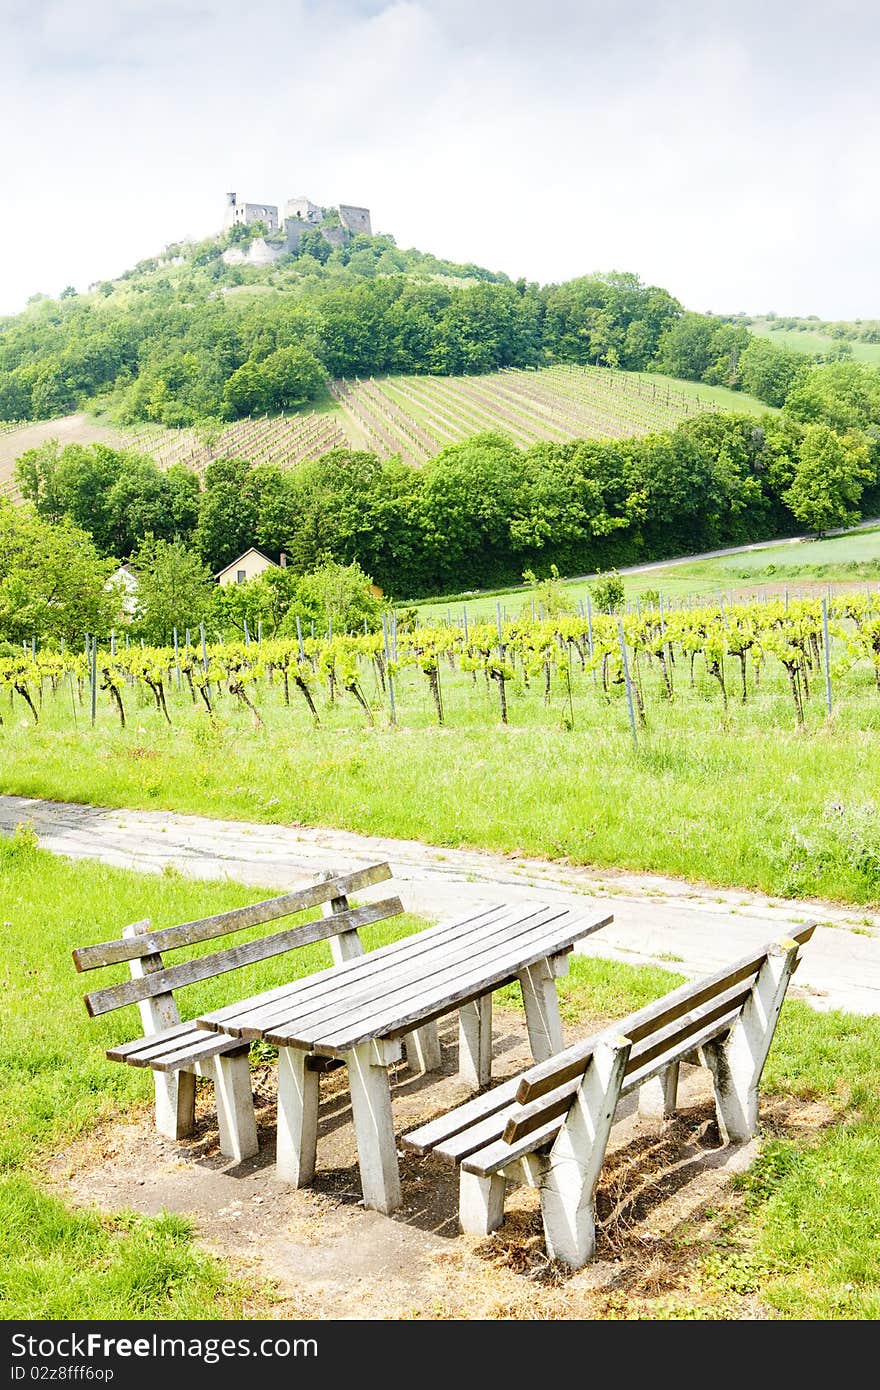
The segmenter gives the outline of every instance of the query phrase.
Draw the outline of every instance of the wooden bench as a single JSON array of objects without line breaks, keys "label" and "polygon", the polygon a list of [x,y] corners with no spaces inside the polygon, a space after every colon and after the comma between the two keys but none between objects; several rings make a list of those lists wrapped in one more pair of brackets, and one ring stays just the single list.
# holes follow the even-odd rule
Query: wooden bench
[{"label": "wooden bench", "polygon": [[[181,988],[327,938],[335,965],[364,954],[357,929],[402,913],[403,907],[397,896],[352,909],[348,896],[392,877],[387,862],[342,875],[325,874],[320,881],[287,894],[201,920],[152,931],[148,919],[126,927],[119,939],[74,950],[74,964],[80,972],[127,961],[131,980],[86,994],[84,1002],[91,1017],[137,1003],[141,1016],[144,1036],[107,1050],[109,1059],[154,1070],[156,1129],[173,1140],[187,1136],[193,1130],[196,1075],[214,1081],[221,1152],[238,1161],[257,1152],[258,1144],[248,1060],[249,1043],[223,1035],[206,1033],[195,1021],[182,1022],[174,993]],[[321,905],[324,917],[206,955],[166,966],[164,954],[296,914]],[[437,1050],[435,1033],[428,1029],[406,1039],[409,1062],[433,1060]],[[310,1057],[307,1063],[319,1072],[333,1065],[333,1059]]]},{"label": "wooden bench", "polygon": [[640,1113],[668,1118],[675,1110],[680,1062],[686,1059],[707,1067],[712,1074],[719,1127],[725,1143],[745,1142],[757,1132],[759,1082],[799,948],[812,936],[816,924],[808,924],[789,937],[708,976],[689,983],[627,1017],[616,1026],[575,1045],[403,1137],[404,1147],[419,1154],[435,1153],[460,1168],[460,1223],[465,1232],[484,1236],[502,1225],[506,1182],[520,1180],[539,1188],[548,1254],[576,1269],[587,1262],[595,1250],[594,1192],[619,1101],[638,1091]]}]

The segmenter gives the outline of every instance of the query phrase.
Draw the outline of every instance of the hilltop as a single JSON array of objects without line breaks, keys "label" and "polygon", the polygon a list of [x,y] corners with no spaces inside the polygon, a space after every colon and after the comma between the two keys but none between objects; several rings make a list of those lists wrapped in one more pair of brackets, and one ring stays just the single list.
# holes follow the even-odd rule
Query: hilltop
[{"label": "hilltop", "polygon": [[780,406],[795,374],[784,353],[778,358],[741,323],[688,312],[665,288],[644,284],[634,272],[599,273],[544,286],[472,264],[456,263],[417,249],[400,249],[390,235],[373,235],[368,208],[319,208],[307,199],[288,199],[283,221],[274,204],[248,204],[229,194],[225,230],[200,242],[175,242],[114,280],[96,282],[85,295],[66,289],[57,300],[35,295],[23,313],[0,321],[0,421],[47,420],[80,411],[103,414],[111,426],[152,425],[175,429],[330,406],[335,383],[379,376],[463,376],[564,365],[656,373],[751,394],[770,406]]}]

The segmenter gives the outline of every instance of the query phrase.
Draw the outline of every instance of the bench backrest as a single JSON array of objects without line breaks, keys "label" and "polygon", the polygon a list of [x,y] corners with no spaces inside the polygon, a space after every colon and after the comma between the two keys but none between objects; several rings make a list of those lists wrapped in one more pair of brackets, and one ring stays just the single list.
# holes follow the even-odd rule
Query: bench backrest
[{"label": "bench backrest", "polygon": [[[611,1037],[628,1039],[631,1045],[621,1085],[620,1096],[638,1088],[648,1077],[714,1038],[731,1025],[743,1008],[770,953],[780,948],[774,943],[710,975],[694,980],[628,1016],[607,1032],[586,1039],[523,1073],[516,1094],[518,1106],[507,1122],[503,1138],[508,1145],[516,1142],[568,1112],[596,1046]],[[812,937],[816,924],[809,924],[789,934],[789,940],[800,947]]]},{"label": "bench backrest", "polygon": [[[347,895],[393,877],[389,864],[383,863],[342,875],[326,874],[320,881],[293,892],[201,920],[152,931],[148,920],[128,926],[120,939],[76,949],[72,956],[78,972],[128,961],[133,976],[132,980],[86,994],[83,1000],[91,1017],[134,1003],[148,1005],[171,991],[329,937],[335,959],[344,959],[363,952],[357,929],[402,913],[404,907],[397,896],[356,908],[350,908]],[[298,913],[323,904],[324,917],[237,945],[167,967],[161,953],[197,944]]]}]

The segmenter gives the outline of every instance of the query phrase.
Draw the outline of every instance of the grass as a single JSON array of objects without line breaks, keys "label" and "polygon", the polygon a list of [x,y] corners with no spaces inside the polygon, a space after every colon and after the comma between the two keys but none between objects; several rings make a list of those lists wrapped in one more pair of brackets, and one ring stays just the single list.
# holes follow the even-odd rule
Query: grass
[{"label": "grass", "polygon": [[[38,1172],[46,1155],[105,1118],[149,1099],[152,1079],[147,1071],[107,1062],[104,1049],[141,1032],[135,1008],[89,1020],[80,998],[90,984],[104,983],[105,971],[78,978],[71,962],[72,947],[117,936],[125,923],[150,914],[157,926],[194,919],[255,901],[260,890],[226,882],[194,883],[175,875],[141,875],[101,865],[77,864],[36,849],[31,836],[24,832],[11,840],[0,838],[0,1146],[0,1318],[23,1318],[220,1318],[241,1316],[243,1307],[270,1301],[269,1293],[228,1276],[215,1260],[196,1248],[188,1222],[166,1214],[154,1221],[127,1213],[107,1214],[69,1209],[42,1188]],[[229,976],[194,986],[183,994],[184,1007],[193,1015],[229,1000]],[[236,980],[248,991],[274,985],[292,974],[289,958],[239,970]],[[298,951],[295,972],[304,974],[331,962],[326,942]],[[414,928],[413,919],[401,918],[366,931],[364,939],[374,946]],[[126,978],[127,969],[116,967],[116,978]]]},{"label": "grass", "polygon": [[766,337],[777,346],[808,354],[824,353],[839,346],[842,341],[852,349],[852,360],[874,364],[880,364],[880,343],[870,343],[854,339],[846,339],[840,340],[818,330],[802,329],[785,329],[775,328],[772,322],[765,320],[757,320],[750,325],[750,331],[760,336]]},{"label": "grass", "polygon": [[[784,540],[709,559],[685,559],[666,562],[623,575],[627,601],[631,603],[647,592],[658,591],[666,598],[707,597],[721,590],[743,600],[779,591],[780,587],[802,581],[808,591],[812,585],[880,581],[880,527],[868,527],[820,540]],[[511,616],[530,601],[533,592],[524,585],[452,595],[413,604],[424,623],[458,614],[465,605],[470,620],[494,619],[498,600]],[[576,604],[590,597],[589,578],[567,580],[564,586],[568,598]]]},{"label": "grass", "polygon": [[[71,946],[115,936],[123,922],[150,913],[159,926],[253,901],[258,891],[234,883],[188,882],[173,875],[147,875],[51,856],[24,833],[0,842],[0,977],[2,981],[3,1045],[0,1061],[0,1312],[2,1318],[220,1318],[260,1314],[272,1295],[239,1280],[197,1246],[185,1219],[69,1209],[46,1189],[41,1171],[46,1155],[100,1120],[147,1101],[150,1074],[105,1061],[103,1048],[138,1031],[135,1009],[89,1021],[79,999],[80,985],[68,956]],[[698,1316],[738,1316],[737,1298],[757,1291],[764,1305],[783,1317],[876,1317],[880,1312],[880,1022],[836,1013],[817,1015],[800,1003],[787,1003],[762,1086],[763,1093],[823,1102],[831,1121],[813,1141],[773,1134],[741,1186],[745,1212],[732,1205],[719,1238],[694,1246],[693,1275],[706,1292]],[[620,1016],[675,986],[680,976],[583,957],[572,957],[570,975],[561,981],[564,1015],[570,1023],[599,1015]],[[244,985],[244,972],[187,990],[188,1010],[197,1011],[228,998],[232,980]],[[413,918],[373,928],[367,942],[372,946],[419,925]],[[297,953],[303,973],[327,961],[326,944]],[[252,986],[277,980],[277,961],[252,968]],[[649,1315],[694,1316],[694,1311],[681,1304]],[[506,990],[506,1003],[516,1003],[516,990]]]},{"label": "grass", "polygon": [[128,691],[129,724],[123,732],[102,697],[97,726],[91,730],[81,709],[77,732],[66,685],[55,698],[47,690],[38,726],[17,703],[0,731],[0,783],[8,793],[102,805],[166,810],[280,824],[330,825],[359,832],[661,873],[768,892],[873,904],[880,900],[880,700],[867,670],[835,678],[836,712],[826,719],[822,678],[813,681],[805,732],[796,732],[785,677],[768,669],[744,706],[738,701],[735,669],[729,669],[730,705],[724,713],[718,683],[697,668],[693,690],[679,662],[674,703],[661,699],[659,673],[643,673],[647,726],[633,749],[623,690],[612,686],[609,696],[575,665],[571,711],[562,680],[555,677],[549,706],[544,703],[542,681],[508,681],[509,727],[500,725],[496,688],[459,671],[442,673],[446,726],[437,728],[426,678],[412,667],[395,677],[399,728],[389,728],[380,706],[373,729],[351,696],[330,705],[319,696],[323,728],[314,730],[302,700],[285,709],[277,692],[253,687],[266,724],[260,732],[226,701],[214,723],[193,708],[186,693],[169,692],[172,727]]}]

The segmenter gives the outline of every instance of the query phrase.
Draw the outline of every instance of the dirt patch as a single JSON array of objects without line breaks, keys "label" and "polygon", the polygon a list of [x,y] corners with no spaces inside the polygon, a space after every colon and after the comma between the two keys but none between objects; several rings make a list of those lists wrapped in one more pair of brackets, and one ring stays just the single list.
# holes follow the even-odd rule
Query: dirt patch
[{"label": "dirt patch", "polygon": [[[597,1192],[598,1239],[596,1260],[575,1274],[546,1258],[537,1192],[524,1186],[509,1191],[505,1226],[487,1240],[462,1236],[457,1229],[458,1172],[434,1157],[401,1156],[403,1205],[391,1219],[363,1208],[344,1069],[323,1078],[317,1173],[313,1187],[297,1191],[278,1183],[274,1175],[275,1069],[272,1063],[254,1073],[261,1150],[257,1157],[235,1166],[219,1154],[211,1086],[199,1083],[196,1132],[189,1140],[174,1144],[155,1135],[149,1109],[106,1124],[50,1158],[48,1179],[67,1202],[155,1215],[164,1209],[191,1217],[200,1243],[264,1290],[249,1313],[327,1318],[586,1318],[649,1315],[669,1301],[695,1297],[691,1285],[700,1256],[717,1240],[734,1198],[730,1179],[754,1158],[756,1144],[727,1150],[720,1145],[707,1072],[683,1068],[679,1114],[665,1129],[630,1112],[615,1124]],[[394,1113],[398,1136],[469,1096],[457,1077],[455,1032],[442,1027],[444,1074],[414,1077],[403,1065],[393,1075]],[[495,1011],[495,1079],[520,1071],[530,1060],[521,1014]],[[762,1105],[762,1117],[775,1131],[794,1127],[802,1135],[828,1122],[824,1107],[775,1099]],[[743,1299],[735,1316],[761,1317],[760,1308]],[[571,1032],[571,1041],[595,1029],[593,1020]]]}]

